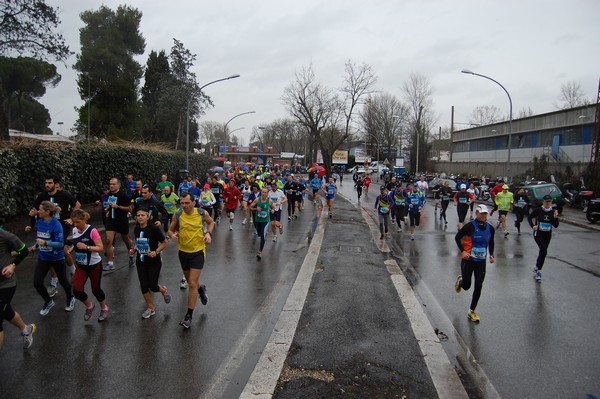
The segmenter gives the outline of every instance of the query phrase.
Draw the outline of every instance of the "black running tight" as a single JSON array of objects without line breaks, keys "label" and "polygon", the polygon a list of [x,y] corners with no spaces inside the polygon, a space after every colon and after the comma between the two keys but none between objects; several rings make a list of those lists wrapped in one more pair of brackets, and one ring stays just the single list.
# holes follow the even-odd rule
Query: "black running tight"
[{"label": "black running tight", "polygon": [[536,263],[536,267],[538,270],[542,270],[547,254],[547,250],[551,240],[551,233],[535,231],[534,236],[535,241],[539,248],[539,252],[538,257]]},{"label": "black running tight", "polygon": [[474,311],[478,303],[481,294],[484,278],[485,280],[486,268],[486,262],[476,262],[468,260],[463,260],[461,263],[461,271],[462,279],[461,288],[466,291],[470,289],[472,282],[472,274],[475,278],[475,283],[470,309]]}]

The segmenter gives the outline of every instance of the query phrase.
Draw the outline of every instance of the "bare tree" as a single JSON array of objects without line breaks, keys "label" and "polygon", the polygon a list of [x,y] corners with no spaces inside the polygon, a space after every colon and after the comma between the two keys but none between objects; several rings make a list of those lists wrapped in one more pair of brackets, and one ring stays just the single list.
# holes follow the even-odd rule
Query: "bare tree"
[{"label": "bare tree", "polygon": [[384,93],[370,97],[361,113],[362,126],[364,133],[365,142],[370,143],[373,150],[373,145],[377,145],[377,158],[379,159],[380,149],[385,149],[388,157],[393,147],[402,148],[402,134],[407,128],[409,117],[409,108],[396,97],[388,93]]},{"label": "bare tree", "polygon": [[[410,128],[407,135],[407,140],[411,145],[410,158],[413,171],[420,170],[419,166],[425,161],[427,157],[429,133],[436,120],[435,114],[432,109],[432,99],[433,89],[429,80],[423,75],[412,73],[404,84],[403,89],[404,96],[409,108],[409,120]],[[419,155],[417,158],[417,151]]]},{"label": "bare tree", "polygon": [[469,121],[470,124],[475,125],[486,125],[494,123],[500,121],[501,110],[494,106],[489,106],[479,106],[474,109],[471,114]]},{"label": "bare tree", "polygon": [[304,154],[306,150],[307,133],[305,128],[296,123],[292,120],[288,119],[278,119],[273,122],[259,128],[253,130],[251,137],[251,141],[257,145],[263,147],[273,147],[274,151],[279,152],[293,152],[299,154]]},{"label": "bare tree", "polygon": [[575,80],[571,80],[566,82],[561,85],[560,93],[557,99],[559,102],[557,105],[555,102],[555,107],[558,109],[567,109],[588,104],[589,102],[585,97],[584,93],[581,87],[581,83]]},{"label": "bare tree", "polygon": [[530,106],[526,108],[522,108],[521,111],[520,109],[517,115],[517,118],[522,118],[529,117],[534,115],[534,113],[531,107]]},{"label": "bare tree", "polygon": [[350,136],[350,125],[352,121],[352,117],[356,106],[360,104],[364,104],[364,97],[374,93],[373,88],[377,80],[371,66],[365,63],[357,67],[351,60],[347,60],[345,66],[345,73],[346,73],[342,87],[339,89],[343,96],[344,107],[343,110],[345,118],[345,135]]}]

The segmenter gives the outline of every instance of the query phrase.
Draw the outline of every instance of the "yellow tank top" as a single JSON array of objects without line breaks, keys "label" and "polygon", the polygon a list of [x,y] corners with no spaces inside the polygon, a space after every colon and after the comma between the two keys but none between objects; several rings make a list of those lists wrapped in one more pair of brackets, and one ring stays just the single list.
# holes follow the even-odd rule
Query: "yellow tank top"
[{"label": "yellow tank top", "polygon": [[183,252],[189,253],[193,253],[205,250],[205,244],[203,240],[204,236],[203,229],[203,216],[199,213],[204,211],[201,211],[196,208],[194,212],[190,215],[182,211],[179,217],[179,230],[178,249]]}]

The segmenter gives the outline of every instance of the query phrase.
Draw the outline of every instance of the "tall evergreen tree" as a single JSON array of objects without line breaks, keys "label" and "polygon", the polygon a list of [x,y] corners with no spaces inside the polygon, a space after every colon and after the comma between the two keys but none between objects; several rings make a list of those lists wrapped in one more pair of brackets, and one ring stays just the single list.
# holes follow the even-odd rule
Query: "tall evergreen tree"
[{"label": "tall evergreen tree", "polygon": [[78,126],[86,126],[94,136],[111,138],[116,137],[129,139],[141,136],[138,97],[140,80],[142,76],[142,67],[133,57],[144,53],[145,41],[139,30],[142,14],[137,9],[127,6],[119,6],[116,12],[105,6],[101,6],[97,11],[85,11],[80,16],[85,25],[80,31],[81,51],[73,68],[79,72],[77,82],[79,94],[85,103],[78,109],[79,117]]},{"label": "tall evergreen tree", "polygon": [[141,92],[145,123],[143,137],[145,140],[153,142],[174,142],[174,135],[171,130],[167,115],[162,112],[160,107],[163,88],[167,82],[171,80],[169,61],[165,51],[161,50],[160,52],[152,51],[149,55],[145,70],[144,78],[145,82]]}]

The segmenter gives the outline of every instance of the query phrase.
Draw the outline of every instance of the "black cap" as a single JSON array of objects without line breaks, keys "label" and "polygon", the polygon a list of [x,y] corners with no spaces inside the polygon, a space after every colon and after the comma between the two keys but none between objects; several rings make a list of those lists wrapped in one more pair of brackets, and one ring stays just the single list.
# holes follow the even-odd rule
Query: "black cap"
[{"label": "black cap", "polygon": [[546,195],[543,197],[543,201],[552,201],[552,197],[550,195]]},{"label": "black cap", "polygon": [[380,189],[380,191],[384,191],[386,188],[386,186],[381,186]]}]

